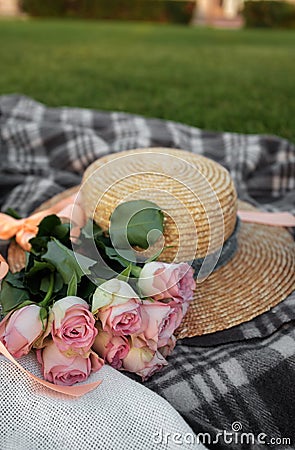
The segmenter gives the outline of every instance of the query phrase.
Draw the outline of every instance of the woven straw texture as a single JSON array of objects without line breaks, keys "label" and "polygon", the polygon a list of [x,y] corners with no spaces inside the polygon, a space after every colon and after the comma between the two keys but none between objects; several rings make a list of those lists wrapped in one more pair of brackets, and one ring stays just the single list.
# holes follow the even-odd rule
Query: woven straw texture
[{"label": "woven straw texture", "polygon": [[[161,145],[178,147],[202,154],[218,161],[229,169],[241,198],[267,211],[289,211],[295,214],[295,173],[294,169],[295,145],[283,139],[273,136],[206,131],[178,123],[123,113],[71,108],[50,108],[25,96],[11,95],[0,97],[1,161],[1,189],[0,202],[4,211],[11,207],[26,217],[41,203],[69,187],[80,183],[80,176],[91,162],[108,153],[133,148]],[[256,437],[262,432],[273,438],[290,437],[294,449],[295,435],[295,411],[294,407],[295,389],[295,293],[267,312],[250,321],[224,331],[178,341],[166,367],[144,384],[165,398],[178,410],[197,433],[209,433],[213,443],[221,430],[232,431],[232,422],[239,421],[242,425],[242,433],[252,431]],[[20,372],[4,359],[0,361],[0,410],[1,418],[0,449],[7,450],[63,449],[76,450],[90,442],[87,449],[120,450],[117,431],[124,422],[124,449],[149,450],[149,446],[141,447],[137,434],[145,431],[151,419],[143,408],[147,395],[133,396],[139,413],[148,415],[141,420],[142,428],[134,427],[136,441],[134,446],[129,438],[133,425],[128,424],[125,397],[129,387],[123,376],[119,378],[120,388],[110,382],[107,395],[103,397],[104,383],[95,391],[97,415],[93,410],[87,423],[79,401],[71,400],[71,408],[65,409],[61,401],[56,406],[36,395],[29,398],[33,385],[29,379],[24,385],[19,377],[16,390],[14,374]],[[107,410],[115,400],[119,412],[113,422],[113,409]],[[170,419],[165,406],[161,405],[161,418]],[[214,447],[229,450],[230,445],[219,441]],[[72,420],[72,414],[80,410],[79,421]],[[110,441],[111,434],[115,436],[114,445]],[[231,445],[239,448],[251,446],[243,445]],[[102,377],[108,381],[105,370]],[[115,379],[116,371],[110,373]]]},{"label": "woven straw texture", "polygon": [[[233,183],[229,174],[223,167],[207,158],[179,150],[157,148],[153,149],[140,149],[122,152],[101,158],[88,167],[83,177],[82,190],[85,210],[88,217],[92,217],[103,229],[108,230],[110,215],[118,204],[128,200],[143,199],[153,201],[165,212],[165,244],[168,248],[161,254],[161,260],[170,262],[188,261],[197,258],[201,258],[219,248],[223,241],[232,234],[236,220],[236,202],[237,198]],[[210,222],[220,225],[210,229]]]},{"label": "woven straw texture", "polygon": [[[176,261],[186,261],[202,256],[210,241],[208,222],[208,217],[212,212],[206,203],[199,202],[193,190],[187,188],[199,180],[204,188],[203,201],[208,194],[209,206],[212,193],[208,183],[201,177],[195,176],[199,173],[209,178],[210,186],[217,190],[217,196],[224,219],[224,239],[228,238],[232,232],[236,221],[237,202],[234,188],[228,172],[216,163],[206,158],[182,151],[166,149],[152,149],[149,154],[154,153],[153,158],[145,161],[142,168],[141,157],[123,158],[131,152],[123,152],[118,155],[110,155],[93,163],[85,173],[82,188],[85,211],[107,230],[112,211],[120,202],[136,198],[146,198],[155,202],[165,210],[169,210],[172,198],[180,198],[189,214],[190,220],[183,226],[183,212],[179,216],[176,208],[171,215],[173,219],[166,215],[165,230],[165,245],[179,245],[179,236],[186,232],[183,242],[191,244],[191,232],[187,224],[191,224],[191,218],[195,219],[194,232],[198,234],[198,245],[203,250],[195,252],[196,256],[192,257],[192,245],[185,245],[177,255]],[[215,271],[205,280],[197,284],[194,299],[177,333],[178,338],[189,337],[211,333],[229,328],[252,319],[273,307],[286,298],[295,288],[295,249],[292,237],[284,228],[253,224],[242,223],[238,237],[238,251],[232,260],[223,267]],[[170,155],[182,156],[168,168],[179,177],[178,169],[183,169],[186,179],[186,186],[161,172],[161,166],[155,156],[164,152]],[[9,252],[9,264],[17,270],[24,264],[24,254],[16,245],[11,245]],[[77,187],[56,196],[38,208],[44,210],[79,188]],[[158,259],[171,261],[176,253],[173,247],[173,252],[162,255]],[[137,172],[155,170],[155,164],[158,172],[150,177]],[[239,202],[240,209],[255,209],[245,203]],[[151,190],[142,190],[143,184],[146,189],[147,182]],[[211,204],[216,208],[216,197]],[[133,171],[133,176],[125,175]],[[218,234],[216,242],[221,238]],[[163,165],[162,172],[166,172]],[[168,193],[164,196],[166,188]],[[169,234],[170,229],[173,240]]]},{"label": "woven straw texture", "polygon": [[178,338],[189,337],[211,333],[229,328],[249,320],[269,310],[287,297],[295,288],[295,251],[293,239],[288,232],[281,228],[263,225],[243,223],[239,232],[239,245],[237,254],[228,264],[212,273],[209,278],[197,285],[193,301],[178,331]]},{"label": "woven straw texture", "polygon": [[[86,214],[91,217],[104,229],[108,228],[110,215],[116,206],[123,201],[138,198],[145,198],[153,201],[161,207],[166,214],[165,229],[165,245],[175,246],[163,252],[159,259],[169,261],[186,261],[205,256],[211,241],[210,253],[220,246],[220,235],[216,230],[217,226],[210,229],[209,222],[218,217],[218,206],[222,213],[224,224],[220,231],[223,235],[221,240],[226,240],[232,233],[236,220],[237,201],[234,187],[230,176],[226,170],[215,162],[204,157],[183,151],[159,148],[161,149],[133,150],[101,158],[90,166],[84,174],[82,188]],[[197,285],[194,300],[178,331],[179,338],[205,334],[229,328],[251,319],[268,310],[287,297],[295,289],[295,255],[293,239],[284,228],[250,224],[242,224],[238,239],[239,245],[236,255],[227,265],[212,273],[208,279]],[[196,250],[194,238],[196,232],[198,237]]]}]

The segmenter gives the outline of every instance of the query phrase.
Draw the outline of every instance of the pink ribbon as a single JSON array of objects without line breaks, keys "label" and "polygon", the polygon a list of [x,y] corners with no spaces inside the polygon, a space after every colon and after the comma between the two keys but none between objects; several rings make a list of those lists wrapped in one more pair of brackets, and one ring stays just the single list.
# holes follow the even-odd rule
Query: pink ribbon
[{"label": "pink ribbon", "polygon": [[37,234],[38,230],[38,226],[42,219],[51,214],[57,214],[61,219],[71,220],[75,226],[71,229],[71,237],[75,239],[79,236],[80,230],[85,224],[86,220],[85,214],[80,204],[76,194],[74,194],[60,201],[52,207],[34,214],[24,219],[16,219],[4,213],[0,213],[0,239],[7,240],[15,236],[16,241],[25,251],[30,251],[31,246],[29,240]]},{"label": "pink ribbon", "polygon": [[243,222],[262,224],[274,226],[289,227],[295,227],[295,216],[287,212],[270,212],[250,211],[238,210],[238,215]]},{"label": "pink ribbon", "polygon": [[[85,225],[85,214],[77,199],[75,194],[62,200],[52,207],[43,211],[34,214],[27,218],[18,220],[0,212],[0,239],[9,239],[16,235],[16,241],[26,250],[30,250],[29,239],[35,236],[38,230],[38,225],[43,218],[51,214],[56,214],[61,218],[72,220],[75,225],[71,232],[71,237],[75,239],[79,234],[80,229]],[[56,392],[75,397],[79,397],[91,391],[100,385],[102,381],[82,385],[70,386],[62,386],[53,384],[42,379],[34,375],[21,366],[8,351],[2,342],[0,342],[0,353],[9,360],[28,376],[40,384]],[[4,278],[9,270],[9,266],[0,253],[0,280]]]},{"label": "pink ribbon", "polygon": [[[72,238],[78,237],[79,229],[85,224],[85,215],[81,206],[76,200],[76,196],[72,195],[59,202],[53,207],[39,213],[33,215],[26,219],[17,220],[0,213],[0,239],[7,239],[15,235],[19,237],[18,242],[28,249],[28,239],[37,232],[37,226],[42,219],[48,215],[54,213],[64,218],[72,218],[76,226],[72,230]],[[101,381],[82,385],[70,386],[61,386],[50,383],[32,374],[19,364],[0,341],[0,354],[2,354],[28,376],[40,384],[56,392],[75,397],[80,397],[91,391],[100,385]],[[290,227],[295,227],[295,216],[287,212],[283,212],[275,213],[271,212],[249,211],[239,210],[238,215],[243,222],[255,223],[275,226]],[[0,254],[0,279],[4,278],[8,270],[8,265]]]},{"label": "pink ribbon", "polygon": [[0,354],[2,354],[28,376],[40,384],[56,392],[64,394],[75,397],[80,397],[95,389],[101,384],[101,380],[95,382],[82,385],[69,386],[65,386],[55,385],[44,380],[34,375],[28,371],[16,361],[14,357],[10,354],[2,342],[0,342]]},{"label": "pink ribbon", "polygon": [[[17,243],[25,250],[29,252],[30,248],[29,240],[37,234],[38,230],[38,226],[41,220],[48,215],[52,214],[56,214],[61,218],[68,220],[72,220],[75,226],[71,230],[71,236],[74,241],[79,236],[80,230],[85,225],[86,219],[82,206],[79,202],[78,195],[74,194],[65,198],[50,208],[32,215],[24,219],[15,219],[5,214],[0,213],[0,239],[11,239],[14,235]],[[295,227],[295,217],[291,214],[287,212],[279,213],[252,211],[247,211],[239,210],[238,214],[242,221],[246,222],[270,225],[274,226]]]},{"label": "pink ribbon", "polygon": [[0,281],[6,276],[9,270],[9,266],[8,264],[1,254],[0,255]]}]

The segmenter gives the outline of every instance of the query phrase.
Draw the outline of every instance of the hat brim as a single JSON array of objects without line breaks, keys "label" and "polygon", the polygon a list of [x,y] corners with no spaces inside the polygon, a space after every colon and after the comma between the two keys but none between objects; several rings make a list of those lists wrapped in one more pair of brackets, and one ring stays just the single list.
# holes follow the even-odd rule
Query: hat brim
[{"label": "hat brim", "polygon": [[[194,299],[176,334],[178,339],[206,334],[227,329],[248,321],[272,308],[285,299],[295,288],[295,248],[293,238],[285,228],[258,224],[242,223],[238,234],[238,250],[234,257],[224,266],[210,274],[208,278],[202,282],[197,283]],[[18,245],[13,242],[8,251],[8,262],[12,271],[17,271],[24,267],[25,261],[25,254]],[[49,208],[61,200],[73,194],[79,190],[79,185],[55,196],[41,205],[35,212]],[[256,209],[251,206],[242,202],[238,202],[243,209]]]},{"label": "hat brim", "polygon": [[224,266],[214,272],[204,281],[198,284],[195,292],[193,301],[177,332],[177,338],[191,337],[215,332],[230,328],[250,320],[275,306],[286,298],[295,288],[295,249],[292,236],[284,228],[258,224],[242,223],[238,234],[238,250],[234,257]]}]

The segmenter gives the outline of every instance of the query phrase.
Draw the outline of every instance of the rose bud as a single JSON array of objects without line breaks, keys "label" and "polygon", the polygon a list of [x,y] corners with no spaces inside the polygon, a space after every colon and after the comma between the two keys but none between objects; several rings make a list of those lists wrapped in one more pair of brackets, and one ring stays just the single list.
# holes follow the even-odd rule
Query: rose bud
[{"label": "rose bud", "polygon": [[128,335],[136,333],[141,329],[142,322],[141,317],[140,309],[140,305],[135,299],[131,299],[125,303],[100,309],[97,314],[97,318],[101,321],[103,331],[105,331],[114,335]]},{"label": "rose bud", "polygon": [[183,302],[192,300],[193,296],[193,292],[196,287],[196,284],[193,277],[193,270],[187,263],[171,264],[153,261],[155,262],[146,263],[141,272],[138,282],[139,289],[144,297],[151,297],[156,300],[163,300],[172,299],[177,302]]},{"label": "rose bud", "polygon": [[69,386],[79,382],[85,381],[89,376],[91,372],[96,372],[103,366],[104,362],[96,353],[90,352],[89,356],[85,358],[79,355],[68,357],[59,351],[59,350],[52,340],[47,346],[36,351],[38,360],[42,367],[42,372],[44,379],[55,384]]},{"label": "rose bud", "polygon": [[166,345],[159,348],[158,347],[158,352],[162,354],[164,358],[167,358],[172,352],[175,347],[176,343],[176,339],[174,335],[172,335],[170,339],[168,341]]},{"label": "rose bud", "polygon": [[139,301],[138,296],[128,283],[118,279],[114,278],[103,283],[97,288],[93,296],[92,309],[93,315],[101,308],[109,306],[114,306],[126,303],[127,302],[132,299]]},{"label": "rose bud", "polygon": [[18,358],[24,355],[28,354],[35,342],[40,338],[44,331],[40,315],[41,308],[35,304],[31,304],[7,314],[0,324],[0,339],[10,353],[16,358]]},{"label": "rose bud", "polygon": [[92,313],[89,310],[89,305],[83,299],[73,296],[69,296],[55,302],[51,309],[49,317],[49,325],[47,333],[51,332],[52,338],[60,352],[65,352],[67,356],[79,355],[84,356],[88,353],[92,345],[97,334],[97,330],[95,327],[95,320]]},{"label": "rose bud", "polygon": [[158,302],[151,302],[145,301],[141,306],[142,320],[142,328],[145,339],[149,342],[149,346],[155,350],[166,345],[176,329],[177,329],[181,322],[183,317],[182,304],[170,303],[166,304]]},{"label": "rose bud", "polygon": [[99,332],[95,339],[93,346],[93,350],[99,354],[107,363],[116,369],[120,369],[122,366],[122,361],[127,355],[130,349],[130,345],[127,338],[123,336],[114,336],[108,332],[100,331]]},{"label": "rose bud", "polygon": [[123,368],[128,371],[135,373],[142,377],[142,381],[144,381],[154,374],[156,372],[160,370],[163,366],[167,365],[167,362],[163,356],[158,352],[153,352],[150,348],[146,346],[147,347],[131,347],[130,351],[123,361]]}]

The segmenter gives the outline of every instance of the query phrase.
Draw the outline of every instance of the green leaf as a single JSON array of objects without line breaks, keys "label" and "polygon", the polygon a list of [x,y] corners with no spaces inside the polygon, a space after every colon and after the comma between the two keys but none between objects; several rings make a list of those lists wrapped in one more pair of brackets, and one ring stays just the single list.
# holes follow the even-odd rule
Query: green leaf
[{"label": "green leaf", "polygon": [[25,301],[18,305],[15,309],[16,310],[17,310],[29,305],[34,304],[34,302],[30,300],[25,300]]},{"label": "green leaf", "polygon": [[40,308],[40,314],[39,312],[40,319],[42,323],[42,327],[44,331],[45,329],[48,316],[48,313],[47,308],[43,307]]},{"label": "green leaf", "polygon": [[110,219],[110,236],[114,247],[118,249],[126,249],[130,246],[138,246],[141,248],[146,249],[155,243],[163,233],[163,224],[164,216],[162,211],[155,203],[145,200],[136,200],[120,204],[114,211]]},{"label": "green leaf", "polygon": [[42,220],[39,224],[38,228],[38,232],[37,236],[51,236],[56,226],[61,225],[61,221],[59,217],[53,214],[49,215],[42,219]]},{"label": "green leaf", "polygon": [[103,235],[104,234],[102,228],[93,221],[94,220],[89,219],[81,231],[82,236],[88,239],[92,239],[93,238],[95,239]]},{"label": "green leaf", "polygon": [[38,227],[38,232],[37,237],[55,237],[62,241],[66,238],[67,242],[69,239],[70,227],[70,223],[62,223],[60,218],[53,214],[52,215],[46,216],[40,223]]},{"label": "green leaf", "polygon": [[25,278],[25,287],[34,295],[39,296],[38,301],[42,300],[41,292],[47,292],[49,283],[50,273],[55,272],[55,267],[51,264],[47,262],[43,261],[39,261],[33,258],[27,266]]},{"label": "green leaf", "polygon": [[[91,304],[91,301],[93,294],[97,287],[97,285],[86,276],[83,276],[79,285],[78,284],[77,295],[78,297],[82,298],[90,304]],[[104,282],[105,280],[101,281]]]},{"label": "green leaf", "polygon": [[72,277],[68,285],[67,290],[67,296],[76,296],[77,294],[77,277],[75,273],[73,273]]},{"label": "green leaf", "polygon": [[47,275],[42,278],[40,283],[39,284],[39,290],[43,292],[47,293],[50,285],[50,275]]},{"label": "green leaf", "polygon": [[62,276],[58,273],[60,272],[55,272],[54,277],[54,287],[53,292],[56,293],[60,291],[63,287],[64,285]]},{"label": "green leaf", "polygon": [[[102,229],[91,220],[90,219],[82,229],[80,237],[79,247],[76,249],[80,253],[92,255],[94,251],[96,255],[92,258],[97,260],[96,265],[91,267],[91,271],[94,279],[109,279],[115,277],[118,273],[122,271],[122,267],[125,268],[132,262],[136,262],[136,253],[132,248],[127,250],[120,250],[121,255],[112,247],[112,243],[109,237],[104,233]],[[95,243],[95,247],[93,244],[93,239]],[[97,254],[98,251],[99,257]]]},{"label": "green leaf", "polygon": [[26,274],[26,277],[30,277],[34,276],[40,272],[46,270],[51,272],[55,270],[55,268],[51,263],[47,262],[40,261],[34,260],[33,266],[31,268]]},{"label": "green leaf", "polygon": [[102,279],[105,281],[109,279],[114,278],[121,269],[122,271],[122,267],[120,264],[120,268],[116,271],[115,271],[109,266],[105,264],[99,263],[98,263],[91,267],[91,279],[96,283],[98,279]]},{"label": "green leaf", "polygon": [[125,268],[117,277],[117,279],[128,282],[131,271],[132,265],[130,264],[129,263],[128,267]]},{"label": "green leaf", "polygon": [[142,270],[142,268],[138,266],[132,264],[131,267],[131,273],[135,278],[139,278],[140,276],[140,274]]},{"label": "green leaf", "polygon": [[0,299],[0,303],[2,307],[4,314],[6,314],[20,305],[24,302],[30,300],[29,294],[27,290],[18,288],[13,286],[5,279],[1,283]]},{"label": "green leaf", "polygon": [[95,279],[95,287],[94,291],[95,291],[97,287],[98,287],[105,282],[106,282],[106,279],[97,277]]},{"label": "green leaf", "polygon": [[13,274],[10,272],[6,275],[5,280],[6,281],[11,285],[14,287],[22,289],[25,289],[24,282],[24,270],[17,272]]},{"label": "green leaf", "polygon": [[130,261],[134,261],[135,259],[135,253],[131,250],[124,250],[124,255],[127,257],[125,258],[117,253],[119,252],[117,252],[113,247],[105,247],[105,249],[104,249],[107,256],[111,259],[117,261],[124,267],[128,267],[130,263]]},{"label": "green leaf", "polygon": [[38,233],[36,237],[31,239],[30,242],[32,246],[31,252],[36,255],[39,256],[46,252],[48,243],[52,237],[54,237],[59,240],[65,245],[70,248],[71,247],[70,234],[70,223],[62,224],[60,218],[53,214],[45,217],[40,223],[38,227]]},{"label": "green leaf", "polygon": [[69,249],[57,240],[53,238],[48,244],[47,252],[43,255],[43,259],[49,262],[54,265],[62,277],[65,284],[69,284],[71,280],[74,272],[76,276],[77,282],[80,282],[82,276],[86,274],[91,274],[89,267],[93,266],[97,262],[83,255],[78,254]]},{"label": "green leaf", "polygon": [[[54,282],[53,293],[57,293],[58,292],[63,288],[64,284],[63,280],[61,276],[58,272],[55,272],[54,277]],[[39,290],[46,293],[48,292],[50,284],[50,275],[48,274],[47,276],[43,277],[39,286]]]},{"label": "green leaf", "polygon": [[4,213],[16,219],[21,219],[21,217],[16,210],[12,209],[13,208],[8,208]]},{"label": "green leaf", "polygon": [[52,236],[54,236],[58,239],[62,241],[66,238],[67,239],[69,239],[70,231],[70,224],[68,223],[63,223],[65,224],[58,225],[54,228]]},{"label": "green leaf", "polygon": [[41,255],[45,253],[47,249],[47,245],[50,239],[49,237],[36,237],[31,239],[30,238],[31,250],[31,254],[36,255]]}]

